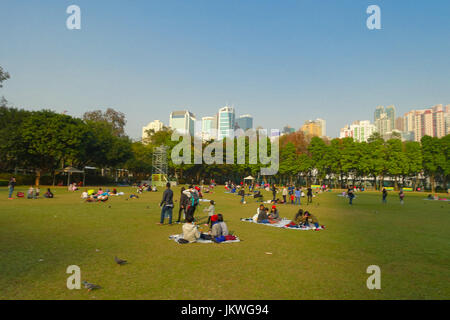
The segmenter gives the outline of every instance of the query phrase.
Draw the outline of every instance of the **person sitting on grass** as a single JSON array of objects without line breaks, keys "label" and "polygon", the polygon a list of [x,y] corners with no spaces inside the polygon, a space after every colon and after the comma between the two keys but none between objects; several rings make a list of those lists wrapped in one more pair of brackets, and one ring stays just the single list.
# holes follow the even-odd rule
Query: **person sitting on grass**
[{"label": "person sitting on grass", "polygon": [[284,227],[300,227],[303,221],[303,216],[304,214],[303,209],[299,209],[299,210],[295,215],[293,220],[288,224]]},{"label": "person sitting on grass", "polygon": [[269,222],[273,224],[279,222],[281,220],[279,214],[278,210],[275,205],[273,205],[271,210],[268,216]]},{"label": "person sitting on grass", "polygon": [[87,190],[87,188],[83,193],[82,191],[81,198],[84,199],[88,199],[89,198],[89,194]]},{"label": "person sitting on grass", "polygon": [[212,216],[212,220],[216,220],[212,227],[211,234],[212,240],[219,242],[225,241],[225,237],[229,235],[228,228],[226,224],[223,220],[223,215],[219,214],[217,215]]},{"label": "person sitting on grass", "polygon": [[310,227],[310,222],[314,225],[316,229],[319,228],[319,222],[316,216],[307,211],[306,211],[303,218],[304,224],[306,227]]},{"label": "person sitting on grass", "polygon": [[201,234],[198,230],[197,226],[193,223],[193,219],[194,220],[193,216],[187,216],[186,219],[186,223],[184,223],[182,227],[183,235],[183,239],[191,243],[195,242],[200,238]]},{"label": "person sitting on grass", "polygon": [[262,210],[260,207],[257,219],[257,223],[262,223],[266,224],[270,223],[269,220],[269,218],[267,214],[268,209],[263,206]]},{"label": "person sitting on grass", "polygon": [[33,187],[34,186],[30,186],[29,190],[28,188],[27,199],[35,199],[35,193],[34,193],[35,191]]},{"label": "person sitting on grass", "polygon": [[50,188],[48,188],[46,193],[44,195],[45,198],[54,198],[54,194],[51,192]]}]

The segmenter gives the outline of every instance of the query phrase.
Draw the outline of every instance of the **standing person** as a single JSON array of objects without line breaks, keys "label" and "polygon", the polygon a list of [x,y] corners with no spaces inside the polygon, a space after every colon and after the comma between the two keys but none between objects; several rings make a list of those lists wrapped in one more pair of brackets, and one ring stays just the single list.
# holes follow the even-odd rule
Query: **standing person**
[{"label": "standing person", "polygon": [[210,206],[207,208],[203,210],[208,213],[208,220],[206,225],[209,225],[210,229],[212,226],[212,222],[211,218],[214,214],[215,216],[215,204],[214,200],[211,200],[210,202]]},{"label": "standing person", "polygon": [[277,191],[276,184],[273,184],[272,188],[273,200],[274,202],[276,199],[276,195]]},{"label": "standing person", "polygon": [[299,188],[296,188],[295,193],[295,202],[296,206],[298,202],[298,205],[301,205],[301,192]]},{"label": "standing person", "polygon": [[199,196],[197,192],[193,186],[191,185],[187,191],[186,189],[183,193],[187,195],[189,199],[189,204],[187,208],[186,215],[186,216],[190,216],[194,217],[194,214],[198,204],[199,204]]},{"label": "standing person", "polygon": [[163,194],[162,200],[160,204],[160,207],[162,207],[161,213],[161,217],[159,225],[163,225],[166,213],[169,217],[169,225],[173,224],[172,223],[172,219],[173,201],[173,191],[169,188],[171,188],[170,182],[169,181],[166,185],[166,189]]},{"label": "standing person", "polygon": [[239,192],[238,193],[239,196],[241,196],[241,200],[240,203],[243,204],[245,203],[245,192],[244,188],[241,188]]},{"label": "standing person", "polygon": [[13,200],[12,195],[14,191],[14,189],[16,185],[16,179],[15,177],[11,177],[11,178],[8,185],[9,193],[8,199]]},{"label": "standing person", "polygon": [[401,189],[399,195],[400,200],[400,204],[403,205],[404,203],[404,199],[405,195],[403,189]]},{"label": "standing person", "polygon": [[352,205],[352,202],[355,196],[354,193],[354,189],[352,188],[348,188],[348,192],[347,192],[349,200],[349,204]]},{"label": "standing person", "polygon": [[285,205],[287,203],[287,199],[288,191],[286,186],[284,186],[283,189],[282,194]]},{"label": "standing person", "polygon": [[178,216],[178,220],[175,222],[180,223],[181,221],[181,214],[183,211],[184,218],[185,220],[186,216],[186,210],[189,204],[189,199],[187,195],[185,194],[184,193],[185,189],[183,186],[181,189],[180,204]]},{"label": "standing person", "polygon": [[307,189],[307,201],[308,205],[310,203],[312,203],[312,201],[313,195],[311,186],[310,185]]},{"label": "standing person", "polygon": [[386,189],[387,188],[383,188],[382,193],[382,202],[386,204],[387,203],[387,199],[388,193]]}]

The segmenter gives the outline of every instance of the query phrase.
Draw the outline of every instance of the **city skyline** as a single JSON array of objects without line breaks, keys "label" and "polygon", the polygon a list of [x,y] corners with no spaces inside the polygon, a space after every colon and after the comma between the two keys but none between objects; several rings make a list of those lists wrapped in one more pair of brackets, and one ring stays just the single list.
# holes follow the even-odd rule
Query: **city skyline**
[{"label": "city skyline", "polygon": [[0,28],[0,35],[7,49],[0,51],[1,66],[12,75],[0,92],[13,106],[34,110],[45,108],[81,117],[84,112],[105,106],[126,113],[128,122],[125,131],[133,138],[140,138],[142,128],[151,118],[167,122],[167,111],[187,109],[196,114],[209,114],[220,105],[231,104],[256,118],[255,126],[281,129],[287,124],[298,129],[306,120],[320,117],[328,121],[326,134],[336,138],[350,115],[356,119],[367,119],[377,105],[396,105],[398,115],[440,104],[450,104],[448,55],[450,44],[447,40],[449,27],[445,13],[450,7],[449,1],[424,2],[414,7],[407,1],[381,1],[382,30],[369,30],[366,25],[368,1],[287,2],[231,1],[226,3],[199,1],[188,3],[181,1],[164,2],[137,1],[131,6],[103,1],[78,0],[83,19],[81,30],[67,30],[65,23],[69,2],[50,0],[42,3],[1,2],[0,7],[1,22],[15,28]]}]

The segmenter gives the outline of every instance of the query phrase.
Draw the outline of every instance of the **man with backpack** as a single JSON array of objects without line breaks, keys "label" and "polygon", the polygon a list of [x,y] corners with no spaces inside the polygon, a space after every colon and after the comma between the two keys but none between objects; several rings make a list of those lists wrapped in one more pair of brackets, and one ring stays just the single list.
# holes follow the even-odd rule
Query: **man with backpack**
[{"label": "man with backpack", "polygon": [[197,207],[199,203],[199,195],[196,189],[191,185],[187,191],[186,189],[183,193],[188,196],[189,200],[189,204],[187,208],[186,216],[194,217],[194,214]]}]

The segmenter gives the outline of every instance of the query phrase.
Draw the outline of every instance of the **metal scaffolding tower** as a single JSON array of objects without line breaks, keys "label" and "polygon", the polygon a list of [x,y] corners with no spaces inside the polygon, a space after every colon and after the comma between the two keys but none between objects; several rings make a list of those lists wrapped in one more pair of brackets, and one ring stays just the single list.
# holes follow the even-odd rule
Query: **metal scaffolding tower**
[{"label": "metal scaffolding tower", "polygon": [[168,182],[168,169],[167,148],[164,144],[160,146],[155,148],[153,155],[152,162],[152,185],[157,185],[161,186]]}]

